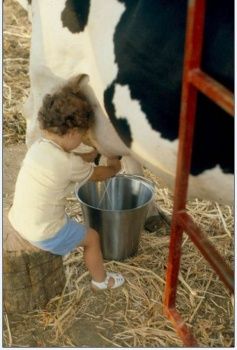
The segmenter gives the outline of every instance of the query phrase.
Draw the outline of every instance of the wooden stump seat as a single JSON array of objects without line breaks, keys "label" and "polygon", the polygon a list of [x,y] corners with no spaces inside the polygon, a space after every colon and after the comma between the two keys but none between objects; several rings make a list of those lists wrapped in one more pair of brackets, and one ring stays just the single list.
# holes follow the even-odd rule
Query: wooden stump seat
[{"label": "wooden stump seat", "polygon": [[9,210],[4,210],[3,213],[3,304],[4,308],[7,313],[22,312],[27,312],[37,308],[44,307],[51,298],[61,293],[65,283],[65,276],[63,266],[62,257],[41,250],[33,246],[25,240],[14,230],[9,221],[7,215]]}]

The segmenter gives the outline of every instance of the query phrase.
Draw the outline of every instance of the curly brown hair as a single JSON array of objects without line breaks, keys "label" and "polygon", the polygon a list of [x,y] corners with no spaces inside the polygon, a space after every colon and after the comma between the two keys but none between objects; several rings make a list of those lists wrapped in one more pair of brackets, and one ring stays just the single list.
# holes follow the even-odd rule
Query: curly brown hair
[{"label": "curly brown hair", "polygon": [[93,114],[92,109],[86,99],[84,95],[79,91],[74,92],[73,87],[69,84],[62,88],[53,94],[52,95],[48,94],[44,97],[42,106],[39,111],[38,117],[40,128],[62,136],[66,134],[70,129],[76,128],[80,131],[85,131],[89,129],[93,122]]}]

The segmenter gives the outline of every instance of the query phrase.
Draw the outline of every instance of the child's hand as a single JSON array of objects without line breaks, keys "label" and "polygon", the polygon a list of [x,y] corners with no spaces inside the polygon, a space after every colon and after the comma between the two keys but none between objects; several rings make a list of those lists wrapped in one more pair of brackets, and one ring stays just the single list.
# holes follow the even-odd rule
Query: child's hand
[{"label": "child's hand", "polygon": [[87,162],[94,162],[95,158],[97,157],[98,153],[96,149],[95,148],[92,152],[86,153],[81,153],[79,154],[82,159]]},{"label": "child's hand", "polygon": [[94,171],[91,177],[89,178],[93,181],[102,181],[106,180],[106,179],[116,175],[121,169],[121,164],[119,159],[117,158],[119,157],[114,157],[112,158],[108,158],[107,161],[107,166],[98,166],[94,168]]},{"label": "child's hand", "polygon": [[119,157],[110,157],[112,158],[108,158],[107,161],[107,166],[113,167],[116,173],[120,171],[121,169],[121,163],[119,159],[117,158]]}]

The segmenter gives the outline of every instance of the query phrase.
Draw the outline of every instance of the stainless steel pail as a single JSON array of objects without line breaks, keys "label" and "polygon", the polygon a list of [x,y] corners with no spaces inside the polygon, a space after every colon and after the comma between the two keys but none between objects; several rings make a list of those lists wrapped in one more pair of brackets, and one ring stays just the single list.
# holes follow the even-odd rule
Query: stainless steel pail
[{"label": "stainless steel pail", "polygon": [[102,182],[88,182],[82,186],[76,189],[76,195],[82,207],[83,214],[86,225],[95,229],[100,234],[101,240],[101,245],[104,258],[110,260],[122,260],[136,253],[137,251],[141,232],[144,224],[148,209],[149,203],[153,200],[154,188],[152,182],[140,176],[134,175],[118,175]]}]

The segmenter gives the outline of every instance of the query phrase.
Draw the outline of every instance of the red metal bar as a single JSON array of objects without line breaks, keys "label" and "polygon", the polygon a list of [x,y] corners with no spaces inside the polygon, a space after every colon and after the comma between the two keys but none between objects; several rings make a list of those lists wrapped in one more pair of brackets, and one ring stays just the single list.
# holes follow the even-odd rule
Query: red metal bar
[{"label": "red metal bar", "polygon": [[233,272],[223,259],[222,257],[206,236],[193,221],[191,217],[185,212],[178,212],[178,222],[179,224],[189,236],[195,245],[201,252],[202,254],[210,264],[227,287],[233,294],[234,291],[234,274]]},{"label": "red metal bar", "polygon": [[[179,144],[174,199],[173,216],[171,226],[171,233],[169,254],[168,261],[164,302],[165,307],[171,308],[175,305],[177,287],[181,253],[182,232],[182,228],[177,225],[177,212],[184,209],[186,205],[189,171],[190,173],[193,134],[195,121],[197,93],[196,89],[191,84],[188,79],[189,71],[199,67],[201,62],[201,56],[204,18],[205,12],[205,0],[190,0],[188,6],[188,14],[187,21],[185,50],[181,106],[179,132]],[[196,44],[194,49],[194,43]]]},{"label": "red metal bar", "polygon": [[174,203],[171,227],[171,233],[164,299],[164,310],[171,321],[186,346],[195,346],[197,343],[191,332],[182,320],[175,307],[179,271],[180,267],[182,237],[184,229],[195,244],[231,291],[233,291],[233,273],[223,260],[219,254],[193,221],[185,212],[188,186],[188,180],[190,171],[192,151],[193,135],[195,125],[197,94],[197,90],[199,90],[210,98],[229,113],[233,115],[233,94],[226,89],[220,84],[200,70],[203,37],[205,10],[205,0],[189,0],[188,9],[183,78],[181,104],[179,132],[179,143],[174,196]]},{"label": "red metal bar", "polygon": [[176,310],[175,308],[166,308],[165,310],[168,317],[170,319],[176,330],[176,331],[185,344],[189,346],[196,346],[198,345],[196,340],[193,336],[189,329],[184,322],[179,314]]},{"label": "red metal bar", "polygon": [[[181,255],[182,232],[182,228],[178,225],[177,216],[178,211],[184,209],[186,205],[189,172],[190,172],[192,149],[192,145],[196,111],[197,91],[189,81],[188,76],[190,71],[199,67],[201,62],[202,44],[204,22],[205,10],[205,0],[191,0],[188,4],[188,12],[186,34],[184,65],[182,91],[179,131],[179,143],[174,200],[173,216],[171,226],[171,233],[168,262],[166,278],[166,283],[164,295],[164,308],[166,313],[171,320],[178,334],[179,334],[185,345],[190,346],[196,345],[197,343],[191,332],[181,319],[176,310],[175,306]],[[194,43],[196,44],[194,49]]]},{"label": "red metal bar", "polygon": [[227,89],[222,85],[215,80],[199,69],[195,69],[195,70],[190,71],[188,76],[189,78],[189,82],[200,91],[223,109],[228,113],[233,116],[234,116],[234,94]]}]

